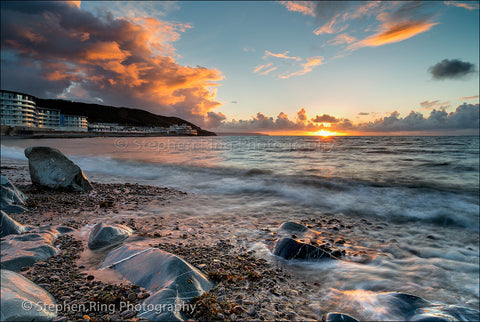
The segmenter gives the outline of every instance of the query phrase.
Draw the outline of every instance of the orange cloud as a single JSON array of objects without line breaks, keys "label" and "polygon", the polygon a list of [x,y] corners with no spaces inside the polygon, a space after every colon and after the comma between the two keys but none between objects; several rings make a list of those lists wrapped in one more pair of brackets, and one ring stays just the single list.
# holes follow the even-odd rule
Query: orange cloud
[{"label": "orange cloud", "polygon": [[335,38],[330,40],[327,42],[335,45],[344,44],[349,44],[355,42],[357,39],[355,37],[351,36],[346,33],[342,33],[344,34],[340,34]]},{"label": "orange cloud", "polygon": [[381,31],[365,39],[358,42],[352,44],[347,48],[352,50],[363,47],[375,47],[402,41],[410,38],[416,35],[428,31],[438,23],[434,23],[425,21],[401,21],[403,22],[386,23],[382,26]]},{"label": "orange cloud", "polygon": [[299,12],[303,14],[304,15],[315,16],[314,9],[314,3],[310,1],[280,1],[280,3],[284,5],[289,11]]},{"label": "orange cloud", "polygon": [[325,34],[323,33],[329,34],[338,33],[344,31],[349,26],[348,24],[341,27],[336,27],[337,20],[340,16],[340,14],[334,16],[329,22],[320,27],[319,27],[312,32],[316,35]]},{"label": "orange cloud", "polygon": [[479,95],[473,95],[475,96],[462,97],[458,98],[461,100],[476,99],[480,98],[479,97]]},{"label": "orange cloud", "polygon": [[443,2],[447,5],[454,6],[467,9],[468,10],[478,10],[480,9],[480,5],[477,3],[465,3],[457,1],[445,1]]},{"label": "orange cloud", "polygon": [[285,74],[279,75],[279,78],[283,79],[287,79],[293,76],[298,76],[306,74],[312,71],[314,67],[318,66],[324,63],[324,57],[320,56],[317,56],[313,57],[308,57],[306,63],[301,64],[302,67],[303,68],[295,72],[289,74]]},{"label": "orange cloud", "polygon": [[270,63],[268,64],[264,64],[254,67],[256,68],[252,71],[255,73],[258,73],[259,72],[263,69],[267,68],[273,65],[274,64]]},{"label": "orange cloud", "polygon": [[[50,2],[29,7],[11,2],[8,7],[2,7],[2,48],[8,49],[16,56],[15,60],[9,61],[9,70],[1,78],[18,80],[19,83],[10,83],[11,88],[17,87],[36,96],[45,97],[53,95],[64,98],[87,101],[102,101],[109,105],[138,107],[156,113],[182,117],[199,125],[212,124],[221,119],[222,115],[210,111],[221,104],[215,100],[217,83],[224,78],[220,71],[199,66],[195,67],[183,66],[175,61],[175,49],[172,44],[179,39],[181,33],[192,26],[186,24],[165,22],[152,18],[101,18],[70,3],[60,2]],[[29,75],[32,88],[15,76],[17,70],[21,70],[30,66]]]},{"label": "orange cloud", "polygon": [[287,51],[283,53],[276,54],[271,52],[267,50],[265,52],[265,56],[264,54],[263,59],[265,59],[269,56],[273,57],[286,59],[290,59],[298,61],[302,60],[303,59],[299,57],[289,56],[288,57],[289,51]]}]

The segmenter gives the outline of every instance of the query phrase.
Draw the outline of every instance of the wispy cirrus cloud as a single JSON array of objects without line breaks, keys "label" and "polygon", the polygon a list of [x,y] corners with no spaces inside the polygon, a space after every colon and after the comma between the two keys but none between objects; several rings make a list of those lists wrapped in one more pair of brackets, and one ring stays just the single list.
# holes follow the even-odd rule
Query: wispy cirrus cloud
[{"label": "wispy cirrus cloud", "polygon": [[314,2],[310,1],[278,1],[282,4],[290,11],[298,12],[303,14],[304,15],[312,16],[314,18],[315,14],[314,10],[315,6]]},{"label": "wispy cirrus cloud", "polygon": [[215,100],[217,82],[224,77],[219,70],[199,66],[195,67],[183,66],[175,61],[176,55],[173,43],[179,39],[181,34],[192,27],[188,24],[164,21],[151,17],[117,18],[108,11],[101,11],[95,14],[71,3],[59,2],[1,2],[1,33],[2,63],[2,88],[31,93],[36,96],[49,98],[60,97],[84,101],[102,101],[106,104],[118,106],[132,106],[142,108],[156,113],[183,117],[200,125],[213,123],[219,117],[214,117],[212,110],[221,104]]},{"label": "wispy cirrus cloud", "polygon": [[430,101],[426,100],[419,103],[423,110],[443,109],[446,109],[450,107],[450,106],[449,102],[442,102],[438,100]]},{"label": "wispy cirrus cloud", "polygon": [[445,4],[451,6],[453,6],[466,9],[469,10],[478,10],[480,9],[480,5],[479,4],[472,1],[467,2],[453,1],[444,1]]},{"label": "wispy cirrus cloud", "polygon": [[472,95],[474,96],[463,97],[458,98],[461,100],[478,99],[479,99],[479,95]]},{"label": "wispy cirrus cloud", "polygon": [[[365,47],[376,47],[403,41],[428,31],[437,24],[434,20],[437,5],[418,1],[410,2],[372,1],[367,2],[347,1],[320,1],[309,4],[309,15],[315,17],[315,21],[319,26],[313,30],[314,34],[322,37],[336,35],[326,43],[333,45],[348,45],[346,50],[350,51]],[[284,0],[282,3],[289,11],[302,12],[295,4]],[[375,32],[368,34],[371,30]]]},{"label": "wispy cirrus cloud", "polygon": [[293,76],[297,76],[304,75],[312,71],[314,67],[321,65],[324,63],[324,57],[320,56],[316,56],[314,57],[308,57],[306,62],[301,64],[301,69],[291,73],[286,74],[282,74],[277,77],[284,79],[285,79],[289,78]]},{"label": "wispy cirrus cloud", "polygon": [[334,39],[331,39],[327,42],[334,45],[345,44],[350,44],[356,41],[357,39],[354,37],[346,33],[345,33],[337,35]]},{"label": "wispy cirrus cloud", "polygon": [[284,53],[278,53],[278,54],[270,52],[271,51],[266,50],[265,53],[265,55],[261,58],[265,59],[270,56],[271,57],[287,59],[290,59],[298,61],[302,60],[302,58],[293,56],[289,56],[289,51],[285,51]]}]

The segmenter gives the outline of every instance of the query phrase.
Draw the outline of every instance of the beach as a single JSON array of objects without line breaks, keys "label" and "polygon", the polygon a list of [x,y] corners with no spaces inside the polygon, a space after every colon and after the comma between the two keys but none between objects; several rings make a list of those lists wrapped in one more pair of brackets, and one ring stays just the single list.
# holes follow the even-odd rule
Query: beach
[{"label": "beach", "polygon": [[[131,293],[148,298],[148,290],[135,287],[113,272],[99,268],[109,250],[93,251],[86,246],[90,231],[98,223],[127,226],[133,232],[122,244],[162,250],[179,256],[206,275],[216,285],[193,302],[196,309],[185,313],[187,318],[202,320],[220,319],[235,320],[323,320],[328,312],[342,312],[358,319],[375,320],[404,320],[407,313],[396,308],[398,304],[392,294],[411,294],[440,307],[448,306],[475,309],[478,305],[478,217],[473,217],[478,208],[477,186],[466,184],[460,172],[447,178],[439,174],[439,169],[463,166],[469,177],[479,162],[453,153],[465,163],[446,161],[450,156],[444,151],[431,172],[423,171],[423,179],[411,178],[417,169],[405,167],[402,177],[394,184],[387,169],[397,149],[402,149],[401,157],[423,163],[421,154],[424,148],[413,149],[409,138],[399,148],[385,148],[372,144],[376,139],[323,141],[277,138],[275,144],[268,143],[271,138],[235,138],[225,137],[204,141],[187,138],[163,139],[141,142],[129,137],[117,142],[110,138],[73,140],[25,140],[2,146],[2,173],[28,196],[28,213],[10,215],[20,223],[36,226],[59,225],[74,228],[76,232],[60,236],[58,242],[66,249],[21,274],[43,286],[48,276],[57,275],[59,270],[71,279],[71,287],[59,288],[55,281],[44,287],[60,302],[67,297],[73,301],[86,301],[92,293],[101,290],[101,294],[121,294],[126,300]],[[33,144],[59,147],[84,170],[94,189],[87,193],[55,192],[32,187],[23,148]],[[276,242],[284,237],[336,254],[337,260],[288,259],[274,255]],[[135,312],[118,308],[112,312],[98,311],[87,312],[61,311],[69,319],[85,315],[92,319],[135,319]],[[360,171],[353,173],[353,166],[334,167],[337,158],[345,159],[346,154]],[[377,183],[365,181],[376,172],[368,166],[379,155],[389,157],[376,162]],[[436,147],[429,139],[430,151],[455,147],[442,138]],[[315,168],[331,178],[297,175],[300,170],[310,172]],[[301,225],[300,232],[283,228],[289,221]],[[83,283],[93,287],[78,293],[78,286]],[[288,158],[296,160],[296,167],[285,166]],[[77,258],[65,259],[73,248]],[[131,295],[132,303],[140,303],[140,299]],[[247,168],[236,167],[241,161]],[[339,178],[340,167],[344,177]]]}]

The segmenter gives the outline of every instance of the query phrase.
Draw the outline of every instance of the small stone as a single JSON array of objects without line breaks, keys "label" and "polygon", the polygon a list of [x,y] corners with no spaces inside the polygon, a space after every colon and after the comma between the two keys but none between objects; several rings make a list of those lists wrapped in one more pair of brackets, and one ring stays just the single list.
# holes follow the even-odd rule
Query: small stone
[{"label": "small stone", "polygon": [[129,299],[127,300],[134,301],[137,299],[137,295],[134,293],[129,293],[127,297]]},{"label": "small stone", "polygon": [[67,317],[63,316],[59,316],[55,317],[52,321],[53,322],[63,322],[67,321]]},{"label": "small stone", "polygon": [[238,315],[240,315],[246,312],[246,311],[243,307],[239,306],[235,306],[232,310],[232,312],[233,312]]},{"label": "small stone", "polygon": [[95,277],[93,275],[89,275],[85,278],[89,281],[92,281]]},{"label": "small stone", "polygon": [[89,315],[84,315],[83,318],[84,320],[88,320],[89,321],[91,319]]}]

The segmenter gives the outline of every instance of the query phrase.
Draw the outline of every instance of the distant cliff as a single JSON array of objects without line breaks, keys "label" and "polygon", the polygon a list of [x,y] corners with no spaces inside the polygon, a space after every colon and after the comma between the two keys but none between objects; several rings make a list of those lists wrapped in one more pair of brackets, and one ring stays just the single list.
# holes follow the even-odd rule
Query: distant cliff
[{"label": "distant cliff", "polygon": [[61,111],[62,114],[87,116],[88,122],[95,123],[117,123],[123,125],[154,127],[168,127],[175,124],[180,125],[184,123],[197,130],[198,135],[203,136],[215,136],[215,133],[205,130],[194,124],[177,117],[168,117],[154,114],[140,109],[121,107],[117,107],[95,104],[84,103],[55,99],[43,99],[37,98],[37,107],[57,109]]}]

